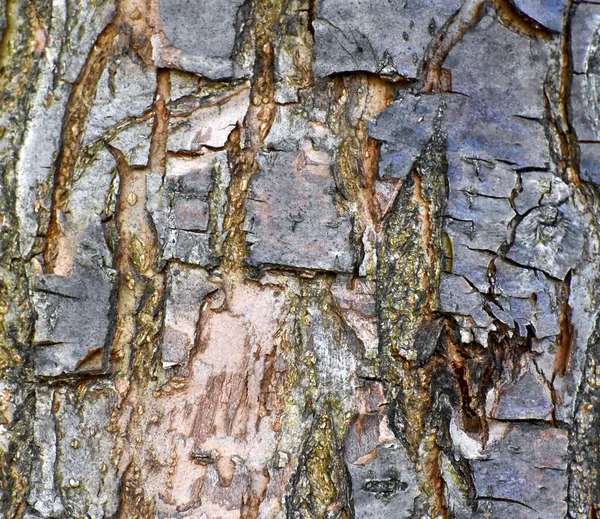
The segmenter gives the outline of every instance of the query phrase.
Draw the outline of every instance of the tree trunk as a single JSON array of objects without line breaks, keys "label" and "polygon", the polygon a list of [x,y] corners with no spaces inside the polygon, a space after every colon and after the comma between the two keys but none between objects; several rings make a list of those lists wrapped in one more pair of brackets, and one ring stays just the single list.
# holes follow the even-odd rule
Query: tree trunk
[{"label": "tree trunk", "polygon": [[306,519],[433,518],[595,519],[600,508],[600,292],[600,3],[562,0],[387,0],[0,0],[0,170],[0,514],[7,519],[86,518]]}]

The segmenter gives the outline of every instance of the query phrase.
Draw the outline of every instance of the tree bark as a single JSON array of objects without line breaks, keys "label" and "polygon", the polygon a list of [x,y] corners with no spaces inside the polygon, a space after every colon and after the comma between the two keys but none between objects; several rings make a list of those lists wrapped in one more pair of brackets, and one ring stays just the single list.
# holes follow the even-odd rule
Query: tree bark
[{"label": "tree bark", "polygon": [[0,0],[0,485],[0,514],[7,519],[91,518],[304,519],[432,518],[595,519],[600,508],[600,258],[600,4],[594,2],[513,0],[202,0]]}]

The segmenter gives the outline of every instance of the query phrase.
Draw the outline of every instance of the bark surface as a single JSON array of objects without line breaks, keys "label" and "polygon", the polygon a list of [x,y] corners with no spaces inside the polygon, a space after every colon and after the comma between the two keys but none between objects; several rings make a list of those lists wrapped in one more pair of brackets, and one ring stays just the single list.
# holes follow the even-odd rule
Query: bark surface
[{"label": "bark surface", "polygon": [[600,2],[561,0],[0,0],[0,516],[9,519],[322,519],[596,519],[600,507]]}]

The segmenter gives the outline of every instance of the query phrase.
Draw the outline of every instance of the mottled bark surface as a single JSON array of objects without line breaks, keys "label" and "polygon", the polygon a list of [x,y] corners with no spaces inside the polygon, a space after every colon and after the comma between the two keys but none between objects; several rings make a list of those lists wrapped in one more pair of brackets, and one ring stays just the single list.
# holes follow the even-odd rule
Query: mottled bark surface
[{"label": "mottled bark surface", "polygon": [[549,0],[0,0],[0,516],[10,519],[117,518],[414,519],[596,519],[600,510],[600,2]]}]

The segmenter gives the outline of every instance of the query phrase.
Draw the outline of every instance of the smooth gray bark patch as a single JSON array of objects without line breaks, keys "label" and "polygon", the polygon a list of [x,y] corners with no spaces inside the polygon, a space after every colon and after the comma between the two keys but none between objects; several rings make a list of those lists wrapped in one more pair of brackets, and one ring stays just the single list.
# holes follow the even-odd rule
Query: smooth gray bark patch
[{"label": "smooth gray bark patch", "polygon": [[108,130],[134,117],[140,117],[151,108],[156,88],[155,81],[155,71],[141,62],[139,58],[126,55],[116,60],[107,67],[99,81],[97,93],[87,121],[84,145],[92,143],[103,137]]},{"label": "smooth gray bark patch", "polygon": [[581,260],[584,241],[576,213],[570,204],[566,203],[559,207],[549,204],[532,209],[517,226],[514,242],[507,256],[522,265],[528,265],[545,272],[558,279],[564,279],[568,271]]},{"label": "smooth gray bark patch", "polygon": [[550,420],[553,408],[552,399],[549,387],[538,373],[533,368],[525,372],[508,388],[503,391],[496,408],[492,415],[495,418],[502,420],[542,420],[546,421]]},{"label": "smooth gray bark patch", "polygon": [[586,141],[600,141],[600,124],[597,119],[600,113],[600,74],[590,74],[586,76],[582,75],[574,75],[572,79],[571,88],[571,105],[574,113],[573,126],[579,140]]},{"label": "smooth gray bark patch", "polygon": [[324,0],[318,4],[317,18],[313,23],[315,34],[315,51],[314,72],[321,77],[341,72],[362,71],[377,73],[385,69],[387,73],[395,72],[407,77],[416,77],[419,64],[430,41],[437,31],[460,6],[460,1],[437,2],[428,0],[409,1],[395,0],[376,3],[370,0]]},{"label": "smooth gray bark patch", "polygon": [[164,27],[164,31],[171,44],[182,52],[179,63],[182,69],[191,72],[201,74],[212,79],[231,78],[234,74],[233,50],[235,45],[237,12],[245,0],[211,0],[200,2],[193,0],[160,0],[161,17]]},{"label": "smooth gray bark patch", "polygon": [[259,172],[252,182],[245,227],[250,248],[249,263],[253,265],[280,265],[337,272],[352,272],[355,254],[350,241],[351,224],[348,216],[338,213],[335,204],[336,189],[329,162],[309,163],[300,153],[284,152],[259,154]]},{"label": "smooth gray bark patch", "polygon": [[93,219],[92,224],[84,231],[88,233],[88,240],[84,240],[75,261],[72,273],[68,277],[53,275],[39,275],[34,279],[33,286],[34,294],[33,299],[37,314],[35,329],[33,358],[36,371],[41,376],[60,376],[88,370],[96,371],[104,369],[104,362],[100,361],[86,367],[82,365],[84,360],[96,352],[102,360],[104,349],[110,339],[113,296],[116,278],[116,272],[104,263],[104,259],[92,247],[100,245],[101,250],[103,240],[98,219]]},{"label": "smooth gray bark patch", "polygon": [[[475,484],[479,500],[504,501],[508,504],[519,505],[521,517],[546,517],[550,519],[559,519],[565,516],[566,506],[564,499],[566,493],[567,477],[566,471],[568,441],[566,431],[528,424],[524,425],[509,425],[506,435],[498,444],[489,448],[487,459],[473,461]],[[492,503],[493,517],[498,517],[497,503]]]},{"label": "smooth gray bark patch", "polygon": [[230,134],[237,125],[241,124],[248,108],[249,102],[249,88],[241,88],[222,102],[211,103],[210,100],[198,103],[200,106],[186,110],[186,105],[173,109],[173,115],[169,121],[169,133],[167,145],[169,151],[178,152],[199,152],[203,146],[214,148],[220,148],[224,147]]},{"label": "smooth gray bark patch", "polygon": [[465,35],[451,52],[444,65],[452,71],[452,90],[479,102],[482,110],[492,110],[500,115],[542,118],[544,111],[543,84],[548,65],[548,46],[545,42],[526,39],[505,27],[491,17],[485,17],[480,23]]}]

